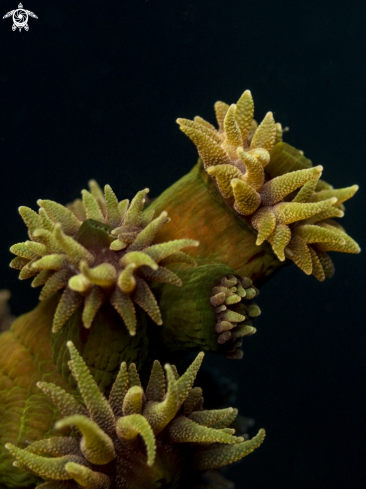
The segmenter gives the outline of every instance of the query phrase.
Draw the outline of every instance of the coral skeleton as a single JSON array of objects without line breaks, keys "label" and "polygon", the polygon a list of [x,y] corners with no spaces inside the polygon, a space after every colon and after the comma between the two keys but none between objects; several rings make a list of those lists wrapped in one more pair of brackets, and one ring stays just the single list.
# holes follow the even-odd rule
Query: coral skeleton
[{"label": "coral skeleton", "polygon": [[57,332],[80,305],[84,304],[82,319],[84,326],[90,328],[96,313],[103,303],[109,300],[121,316],[131,335],[136,334],[136,319],[135,304],[144,309],[156,324],[161,325],[162,321],[158,304],[147,283],[157,281],[181,286],[181,280],[164,265],[181,261],[194,266],[194,260],[180,250],[184,248],[199,245],[195,240],[183,239],[156,245],[151,244],[157,231],[169,220],[165,211],[154,219],[153,212],[142,213],[148,188],[138,192],[131,202],[124,200],[119,202],[110,186],[106,185],[103,193],[95,181],[90,181],[90,192],[82,190],[83,200],[77,200],[67,208],[51,200],[37,200],[40,208],[38,213],[27,207],[20,207],[19,211],[28,228],[30,240],[13,245],[10,250],[18,256],[9,265],[20,270],[19,279],[34,277],[32,287],[44,286],[39,297],[41,301],[58,290],[64,290],[54,318],[53,331]]},{"label": "coral skeleton", "polygon": [[333,275],[334,268],[327,251],[337,251],[349,253],[358,253],[360,249],[356,242],[332,219],[343,217],[343,203],[354,195],[358,189],[357,185],[340,189],[336,189],[320,179],[323,170],[323,166],[312,167],[311,162],[303,156],[301,152],[282,142],[283,129],[280,123],[275,123],[272,112],[268,112],[259,126],[254,119],[254,102],[250,91],[246,90],[236,104],[228,105],[219,101],[214,105],[219,128],[218,129],[200,117],[195,117],[193,121],[185,119],[177,119],[181,129],[196,145],[206,171],[214,179],[221,194],[240,216],[251,216],[251,222],[257,233],[257,245],[261,245],[267,239],[280,262],[289,258],[308,275],[312,274],[320,281]]},{"label": "coral skeleton", "polygon": [[48,481],[36,487],[44,489],[66,487],[70,489],[85,487],[92,489],[107,489],[111,487],[160,487],[160,483],[169,482],[174,478],[174,474],[169,472],[170,463],[165,459],[186,459],[181,475],[184,479],[198,471],[220,468],[246,456],[261,444],[266,433],[262,429],[250,441],[234,435],[235,429],[230,428],[238,412],[231,408],[216,410],[203,410],[202,389],[192,386],[202,361],[203,353],[199,354],[184,374],[180,377],[173,365],[165,364],[165,373],[159,361],[154,362],[147,388],[143,390],[139,376],[133,363],[129,367],[123,362],[108,399],[100,392],[85,363],[72,343],[67,343],[71,358],[69,365],[78,385],[83,400],[81,404],[72,396],[54,384],[39,381],[38,386],[55,404],[64,417],[55,424],[58,430],[73,429],[69,436],[57,436],[34,442],[23,450],[10,443],[5,446],[16,458],[14,465],[30,471]]}]

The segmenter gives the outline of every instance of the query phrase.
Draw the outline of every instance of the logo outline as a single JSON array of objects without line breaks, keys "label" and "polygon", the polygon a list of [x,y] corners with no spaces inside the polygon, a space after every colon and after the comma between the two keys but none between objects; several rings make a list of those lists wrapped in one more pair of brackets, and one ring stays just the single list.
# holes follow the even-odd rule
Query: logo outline
[{"label": "logo outline", "polygon": [[38,19],[38,17],[31,11],[24,9],[22,3],[18,3],[18,8],[8,12],[3,16],[3,19],[8,18],[12,15],[13,21],[12,30],[14,31],[18,28],[20,32],[23,27],[25,31],[29,31],[28,21],[29,17]]}]

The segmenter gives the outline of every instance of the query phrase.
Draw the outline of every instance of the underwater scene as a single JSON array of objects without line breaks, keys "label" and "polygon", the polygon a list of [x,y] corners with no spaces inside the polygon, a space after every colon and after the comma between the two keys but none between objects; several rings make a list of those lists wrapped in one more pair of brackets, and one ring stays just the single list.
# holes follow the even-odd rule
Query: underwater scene
[{"label": "underwater scene", "polygon": [[364,488],[366,476],[364,451],[366,395],[365,272],[365,221],[359,211],[365,199],[366,174],[362,151],[365,77],[365,5],[355,0],[346,7],[342,2],[288,1],[127,0],[118,3],[3,0],[2,4],[0,81],[2,108],[0,115],[1,194],[0,285],[0,489],[253,489]]}]

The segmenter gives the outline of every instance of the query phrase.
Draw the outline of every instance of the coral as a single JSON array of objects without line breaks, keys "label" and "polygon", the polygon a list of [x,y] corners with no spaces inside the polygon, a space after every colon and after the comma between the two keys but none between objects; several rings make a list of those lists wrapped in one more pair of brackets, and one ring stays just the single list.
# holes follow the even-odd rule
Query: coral
[{"label": "coral", "polygon": [[251,319],[260,315],[260,308],[251,300],[259,294],[259,290],[254,287],[251,280],[246,277],[237,278],[233,274],[222,278],[219,285],[213,288],[210,301],[215,310],[216,320],[215,330],[218,335],[217,342],[222,345],[226,343],[230,345],[226,352],[226,358],[242,358],[243,353],[240,349],[243,337],[254,334],[257,330],[252,326]]},{"label": "coral", "polygon": [[[192,386],[203,357],[201,352],[181,378],[173,366],[165,365],[166,376],[158,360],[154,362],[149,381],[145,391],[141,387],[140,379],[134,364],[128,366],[122,362],[119,373],[107,400],[99,390],[85,363],[72,343],[67,342],[71,357],[70,368],[77,382],[84,404],[77,402],[74,397],[53,383],[39,382],[38,386],[56,405],[64,418],[56,422],[56,429],[73,428],[72,436],[57,436],[36,441],[23,450],[8,442],[5,447],[16,457],[15,466],[49,480],[37,487],[48,488],[55,487],[102,489],[112,487],[140,488],[159,487],[164,483],[169,483],[176,487],[183,487],[195,472],[222,467],[246,456],[261,444],[265,434],[263,429],[252,439],[246,441],[241,437],[234,436],[235,430],[229,428],[238,413],[231,408],[219,410],[203,410],[202,389]],[[174,460],[182,461],[177,473]]]},{"label": "coral", "polygon": [[[44,285],[39,298],[43,300],[59,290],[64,289],[54,316],[53,331],[61,340],[53,340],[54,360],[66,379],[67,367],[64,358],[66,340],[78,341],[78,328],[73,327],[79,323],[88,328],[96,322],[97,311],[109,301],[118,312],[131,335],[135,335],[137,323],[141,329],[144,320],[141,316],[137,317],[134,302],[142,307],[158,325],[165,324],[159,336],[170,349],[202,349],[222,352],[232,358],[242,358],[241,338],[254,332],[250,319],[259,314],[259,308],[252,305],[250,311],[243,309],[231,302],[229,310],[223,311],[229,305],[219,304],[214,307],[210,300],[214,288],[220,285],[225,276],[233,276],[234,270],[211,263],[190,269],[197,264],[191,256],[179,250],[184,246],[197,246],[198,240],[181,238],[154,244],[155,235],[168,223],[167,212],[161,210],[159,218],[153,219],[154,211],[150,206],[143,212],[143,206],[147,190],[139,192],[129,206],[127,201],[118,202],[109,186],[105,186],[104,195],[95,181],[90,181],[90,192],[82,191],[83,200],[79,199],[66,207],[51,201],[39,200],[40,209],[38,215],[30,209],[21,207],[20,212],[29,229],[30,241],[13,245],[10,250],[18,255],[11,263],[12,267],[21,268],[20,279],[35,276],[32,286]],[[230,329],[240,323],[234,332],[228,331],[227,314],[231,315]],[[76,319],[83,304],[82,321]],[[196,311],[190,315],[189,305],[196,306]],[[167,287],[161,291],[156,285],[165,283]],[[239,296],[234,295],[225,302],[236,301]],[[152,291],[147,285],[146,280],[154,283]],[[198,300],[192,303],[192,295]],[[104,321],[109,322],[107,312]]]},{"label": "coral", "polygon": [[255,333],[256,329],[252,325],[252,319],[260,315],[260,309],[252,300],[260,293],[249,278],[237,276],[232,269],[221,264],[205,263],[198,262],[198,266],[193,269],[175,271],[183,282],[180,290],[168,285],[163,286],[157,297],[162,314],[164,325],[160,330],[159,340],[171,350],[187,350],[197,348],[219,352],[230,358],[242,358],[243,354],[241,347],[243,337]]},{"label": "coral", "polygon": [[228,204],[241,216],[251,216],[251,224],[257,232],[256,244],[260,245],[266,240],[270,243],[278,259],[283,262],[287,256],[307,274],[313,274],[317,279],[321,280],[332,275],[334,267],[326,251],[335,251],[358,253],[360,250],[358,246],[332,218],[343,217],[344,213],[340,208],[343,202],[351,198],[358,189],[357,185],[341,189],[335,189],[319,179],[323,170],[322,166],[312,167],[310,161],[294,148],[282,142],[282,125],[275,122],[270,111],[259,125],[253,120],[254,104],[250,91],[246,90],[236,104],[228,105],[222,102],[216,102],[215,107],[219,130],[200,117],[195,117],[194,121],[183,119],[177,119],[181,129],[196,145],[206,171],[214,180],[221,194]]},{"label": "coral", "polygon": [[7,441],[24,447],[28,443],[56,434],[53,426],[59,415],[52,403],[35,384],[39,381],[54,382],[68,392],[74,392],[73,388],[68,384],[56,370],[52,356],[51,339],[52,320],[57,303],[57,297],[53,296],[41,302],[35,310],[17,318],[9,330],[1,333],[0,340],[0,485],[4,484],[8,487],[26,487],[35,483],[35,478],[31,474],[27,474],[12,465],[13,457],[4,447]]},{"label": "coral", "polygon": [[[219,101],[215,106],[219,130],[199,117],[178,120],[182,131],[196,143],[200,158],[193,169],[146,206],[147,188],[137,193],[133,199],[119,202],[108,184],[103,193],[95,181],[89,181],[90,191],[82,190],[82,199],[65,206],[49,200],[40,200],[38,213],[24,206],[18,209],[29,230],[29,240],[10,247],[15,257],[10,266],[20,270],[20,279],[33,278],[32,287],[43,286],[38,307],[10,323],[7,291],[0,292],[1,333],[0,340],[0,483],[10,488],[28,487],[36,484],[45,489],[93,489],[122,488],[131,489],[233,487],[218,470],[252,452],[264,439],[264,429],[250,440],[243,437],[237,410],[227,406],[217,387],[210,392],[218,404],[203,408],[203,388],[193,387],[205,350],[220,353],[229,358],[242,358],[242,338],[256,332],[252,322],[261,312],[254,300],[260,292],[258,288],[278,269],[291,260],[306,273],[323,280],[335,271],[328,251],[359,253],[358,245],[334,219],[344,217],[344,202],[356,193],[357,185],[337,190],[320,178],[323,168],[312,164],[301,152],[282,141],[282,128],[269,112],[259,126],[253,119],[254,103],[248,90],[231,107]],[[187,351],[200,352],[181,377],[173,364],[187,367]],[[208,375],[200,374],[212,388]],[[160,362],[167,360],[164,371]]]},{"label": "coral", "polygon": [[155,323],[162,325],[161,315],[156,301],[146,281],[155,281],[181,285],[179,278],[164,265],[182,261],[193,265],[195,261],[182,252],[182,248],[199,245],[195,240],[183,239],[156,245],[151,244],[157,231],[169,220],[165,211],[153,220],[153,212],[142,213],[147,189],[138,192],[129,205],[129,200],[118,201],[110,185],[105,185],[104,194],[93,180],[90,185],[91,192],[82,190],[83,201],[78,200],[67,208],[51,200],[37,200],[40,207],[38,214],[27,207],[20,207],[19,211],[28,228],[30,240],[11,246],[11,252],[18,256],[10,262],[12,267],[21,270],[19,279],[34,277],[32,287],[43,286],[40,296],[41,301],[58,290],[65,289],[54,317],[53,331],[57,333],[80,305],[84,304],[82,317],[84,326],[90,328],[96,313],[103,303],[109,300],[121,316],[131,335],[136,334],[136,318],[135,303],[145,310]]},{"label": "coral", "polygon": [[10,290],[4,289],[0,291],[0,332],[3,331],[8,330],[11,325],[15,318],[15,317],[11,315],[10,308],[8,302],[11,296]]},{"label": "coral", "polygon": [[[230,207],[222,196],[213,180],[204,169],[201,159],[188,173],[166,190],[149,205],[149,209],[153,209],[158,213],[166,210],[172,219],[164,228],[158,232],[155,238],[156,243],[163,242],[168,239],[180,239],[184,236],[199,241],[199,247],[190,249],[190,255],[199,260],[210,264],[221,263],[232,269],[235,274],[248,277],[256,283],[262,282],[270,277],[283,263],[278,260],[268,242],[263,242],[259,247],[256,243],[257,233],[248,220],[241,217]],[[174,226],[173,222],[179,222],[179,226]]]}]

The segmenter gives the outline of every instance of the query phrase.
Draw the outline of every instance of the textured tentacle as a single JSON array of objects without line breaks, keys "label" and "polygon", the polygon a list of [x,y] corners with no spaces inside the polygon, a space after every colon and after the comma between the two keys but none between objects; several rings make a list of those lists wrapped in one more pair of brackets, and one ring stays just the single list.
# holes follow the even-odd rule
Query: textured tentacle
[{"label": "textured tentacle", "polygon": [[122,409],[124,416],[127,416],[135,414],[141,414],[142,410],[143,400],[143,389],[139,386],[136,385],[129,388],[126,393],[123,402]]},{"label": "textured tentacle", "polygon": [[270,151],[274,145],[276,136],[276,129],[274,120],[272,112],[268,112],[263,120],[256,130],[253,137],[251,142],[250,149],[253,149],[258,147],[263,148]]},{"label": "textured tentacle", "polygon": [[233,191],[231,185],[231,181],[233,178],[237,178],[241,179],[243,175],[241,171],[235,166],[227,164],[222,164],[214,166],[207,167],[207,172],[212,176],[216,178],[217,184],[224,198],[229,198],[233,196]]},{"label": "textured tentacle", "polygon": [[285,249],[285,253],[287,257],[294,261],[299,268],[300,268],[309,276],[312,272],[312,260],[309,248],[305,242],[300,236],[294,235],[288,245]]},{"label": "textured tentacle", "polygon": [[168,382],[168,389],[165,398],[162,402],[155,402],[153,401],[147,404],[143,413],[145,418],[147,419],[155,434],[160,433],[176,415],[180,405],[179,403],[177,382],[176,381],[170,365],[165,366]]},{"label": "textured tentacle", "polygon": [[152,466],[155,460],[156,448],[156,442],[154,434],[148,422],[142,415],[136,414],[131,415],[120,418],[117,422],[116,429],[118,437],[123,440],[133,440],[139,433],[144,440],[147,450],[148,459],[147,460],[147,465]]},{"label": "textured tentacle", "polygon": [[60,204],[56,202],[49,200],[45,200],[39,199],[37,202],[40,207],[44,209],[48,217],[55,223],[60,223],[63,230],[67,235],[71,235],[75,234],[80,229],[81,223],[71,211]]},{"label": "textured tentacle", "polygon": [[110,478],[106,475],[102,473],[94,471],[82,465],[78,464],[74,462],[68,462],[65,466],[66,471],[72,479],[76,481],[80,486],[86,489],[109,489],[111,482]]},{"label": "textured tentacle", "polygon": [[261,202],[260,196],[249,184],[244,181],[237,178],[231,179],[231,184],[235,201],[234,207],[237,212],[245,216],[253,214],[258,208]]},{"label": "textured tentacle", "polygon": [[237,154],[240,158],[244,164],[247,170],[243,178],[246,182],[253,187],[255,191],[259,191],[262,187],[264,182],[264,170],[262,165],[260,161],[253,155],[244,151],[242,147],[237,148]]},{"label": "textured tentacle", "polygon": [[255,450],[263,441],[265,436],[265,432],[262,428],[256,436],[251,439],[239,444],[207,449],[196,455],[194,463],[198,470],[206,470],[223,467],[224,466],[232,463],[243,458]]},{"label": "textured tentacle", "polygon": [[163,369],[159,361],[155,359],[153,365],[148,384],[146,390],[146,398],[150,401],[162,402],[163,398],[166,393],[166,383]]},{"label": "textured tentacle", "polygon": [[280,261],[285,261],[285,256],[284,251],[291,239],[291,230],[287,225],[283,224],[278,224],[275,229],[273,233],[268,239],[271,244],[273,249],[277,256]]},{"label": "textured tentacle", "polygon": [[256,243],[257,245],[261,245],[273,232],[276,226],[276,218],[273,212],[271,207],[263,207],[256,212],[253,216],[251,221],[253,226],[258,232]]},{"label": "textured tentacle", "polygon": [[80,445],[81,450],[86,459],[93,464],[101,465],[109,463],[115,458],[116,454],[113,442],[109,436],[93,421],[87,417],[82,415],[77,414],[64,418],[56,423],[56,429],[60,430],[68,426],[76,426],[83,436]]},{"label": "textured tentacle", "polygon": [[171,440],[176,443],[218,443],[216,442],[231,444],[239,443],[243,441],[243,437],[236,437],[224,431],[200,425],[190,419],[183,417],[179,417],[170,424],[169,429],[169,435]]},{"label": "textured tentacle", "polygon": [[8,442],[5,446],[17,459],[21,464],[29,469],[39,476],[51,479],[62,480],[66,480],[71,478],[65,469],[65,465],[69,462],[83,463],[83,458],[73,455],[67,455],[62,457],[52,458],[40,456],[19,448]]},{"label": "textured tentacle", "polygon": [[114,425],[114,417],[113,412],[108,402],[95,383],[86,365],[71,341],[67,341],[67,346],[70,352],[71,360],[69,363],[71,370],[78,383],[80,391],[90,414],[92,420],[99,425],[99,427],[108,433]]},{"label": "textured tentacle", "polygon": [[309,181],[320,177],[323,168],[321,165],[313,168],[294,171],[277,177],[264,184],[260,192],[262,204],[265,205],[273,205],[281,201],[286,196]]},{"label": "textured tentacle", "polygon": [[254,114],[254,102],[250,91],[246,90],[239,99],[236,105],[235,117],[241,133],[242,139],[241,145],[245,143],[250,129],[251,124]]},{"label": "textured tentacle", "polygon": [[129,388],[129,379],[126,362],[122,362],[119,372],[115,381],[112,387],[109,398],[109,403],[111,407],[116,418],[121,417],[123,414],[122,407],[124,398]]}]

